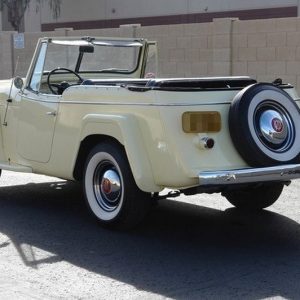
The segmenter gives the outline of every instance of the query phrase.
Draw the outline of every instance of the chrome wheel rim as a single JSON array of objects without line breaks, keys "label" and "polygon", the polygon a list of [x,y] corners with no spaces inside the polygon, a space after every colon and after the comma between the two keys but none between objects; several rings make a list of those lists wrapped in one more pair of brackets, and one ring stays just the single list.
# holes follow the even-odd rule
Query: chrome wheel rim
[{"label": "chrome wheel rim", "polygon": [[295,138],[295,129],[291,117],[284,107],[279,104],[275,103],[271,101],[265,101],[256,108],[254,115],[254,125],[256,133],[261,143],[267,148],[272,151],[277,153],[281,153],[285,152],[291,148],[294,142]]},{"label": "chrome wheel rim", "polygon": [[107,212],[111,212],[117,209],[120,203],[121,198],[123,189],[122,184],[121,178],[115,166],[111,162],[107,161],[102,161],[97,167],[94,174],[93,183],[94,194],[98,204],[103,210]]}]

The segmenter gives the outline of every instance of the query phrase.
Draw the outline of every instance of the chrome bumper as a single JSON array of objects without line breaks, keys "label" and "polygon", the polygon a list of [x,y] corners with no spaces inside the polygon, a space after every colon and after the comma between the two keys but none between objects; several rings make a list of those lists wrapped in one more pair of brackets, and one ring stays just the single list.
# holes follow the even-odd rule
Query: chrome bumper
[{"label": "chrome bumper", "polygon": [[199,180],[200,186],[217,185],[226,185],[239,184],[260,182],[281,181],[288,181],[294,179],[300,178],[300,164],[295,165],[284,165],[272,167],[256,168],[238,169],[234,170],[214,171],[207,171],[199,173]]}]

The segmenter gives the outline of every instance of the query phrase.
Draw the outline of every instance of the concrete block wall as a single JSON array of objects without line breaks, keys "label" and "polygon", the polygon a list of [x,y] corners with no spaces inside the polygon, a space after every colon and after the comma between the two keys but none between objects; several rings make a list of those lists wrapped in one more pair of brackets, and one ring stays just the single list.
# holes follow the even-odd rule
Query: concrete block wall
[{"label": "concrete block wall", "polygon": [[[26,33],[25,36],[25,48],[23,49],[13,49],[14,53],[14,61],[11,63],[16,67],[14,67],[16,74],[17,75],[22,76],[26,76],[28,70],[35,50],[38,39],[47,36],[47,37],[60,36],[65,36],[65,31],[59,30],[58,31],[52,32],[47,32],[47,34],[43,33]],[[10,38],[13,39],[13,37]]]},{"label": "concrete block wall", "polygon": [[284,82],[288,82],[300,88],[300,18],[286,18],[284,19],[254,20],[248,21],[242,21],[236,20],[233,25],[233,58],[232,62],[233,66],[233,75],[238,75],[245,74],[254,77],[260,81],[271,81],[278,77],[282,78]]},{"label": "concrete block wall", "polygon": [[159,58],[158,64],[159,68],[159,76],[166,77],[187,77],[208,76],[212,67],[213,55],[211,50],[212,46],[212,33],[213,23],[202,23],[200,24],[191,24],[169,25],[161,26],[141,27],[137,29],[136,36],[146,38],[150,40],[155,40],[158,42]]},{"label": "concrete block wall", "polygon": [[0,32],[0,78],[3,79],[9,78],[12,76],[13,72],[13,63],[12,65],[13,57],[11,33],[10,32],[4,33]]},{"label": "concrete block wall", "polygon": [[119,28],[86,30],[74,31],[70,29],[63,29],[52,32],[30,33],[25,33],[25,49],[12,49],[12,32],[0,32],[0,79],[9,78],[13,75],[14,64],[18,61],[17,75],[25,76],[38,38],[45,36],[98,36],[139,37],[158,41],[159,55],[159,68],[158,77],[190,77],[213,76],[235,76],[248,75],[260,81],[270,82],[279,77],[297,87],[300,93],[300,18],[287,18],[283,19],[274,19],[241,21],[237,19],[215,19],[212,23],[187,24],[140,27],[123,26]]}]

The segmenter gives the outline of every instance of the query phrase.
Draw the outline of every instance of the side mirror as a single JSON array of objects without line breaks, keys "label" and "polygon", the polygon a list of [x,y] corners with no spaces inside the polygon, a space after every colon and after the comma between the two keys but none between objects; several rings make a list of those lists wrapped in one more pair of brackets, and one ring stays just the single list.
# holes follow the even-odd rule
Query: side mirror
[{"label": "side mirror", "polygon": [[24,83],[22,78],[20,77],[15,77],[13,80],[14,85],[17,89],[21,89],[23,87]]}]

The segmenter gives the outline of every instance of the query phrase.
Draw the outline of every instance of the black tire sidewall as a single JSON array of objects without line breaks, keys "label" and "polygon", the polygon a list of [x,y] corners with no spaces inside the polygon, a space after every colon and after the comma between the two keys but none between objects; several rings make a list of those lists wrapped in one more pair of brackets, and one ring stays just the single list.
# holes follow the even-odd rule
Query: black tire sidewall
[{"label": "black tire sidewall", "polygon": [[[231,105],[229,113],[229,129],[232,140],[237,150],[244,160],[251,166],[258,167],[292,163],[299,163],[300,159],[300,124],[299,120],[300,112],[298,106],[294,101],[285,91],[270,84],[254,84],[244,89],[236,95]],[[291,116],[295,132],[295,137],[293,145],[291,147],[296,154],[286,159],[264,147],[257,135],[253,131],[253,118],[251,122],[249,115],[251,110],[261,103],[266,100],[275,102],[286,109]],[[276,94],[276,99],[257,100],[257,104],[256,106],[253,100],[256,96],[265,91]]]},{"label": "black tire sidewall", "polygon": [[246,188],[229,192],[224,192],[223,194],[232,205],[239,209],[251,211],[260,210],[268,207],[275,203],[280,196],[283,190],[284,184],[282,183],[270,183],[266,184],[260,184],[259,186],[251,185]]}]

